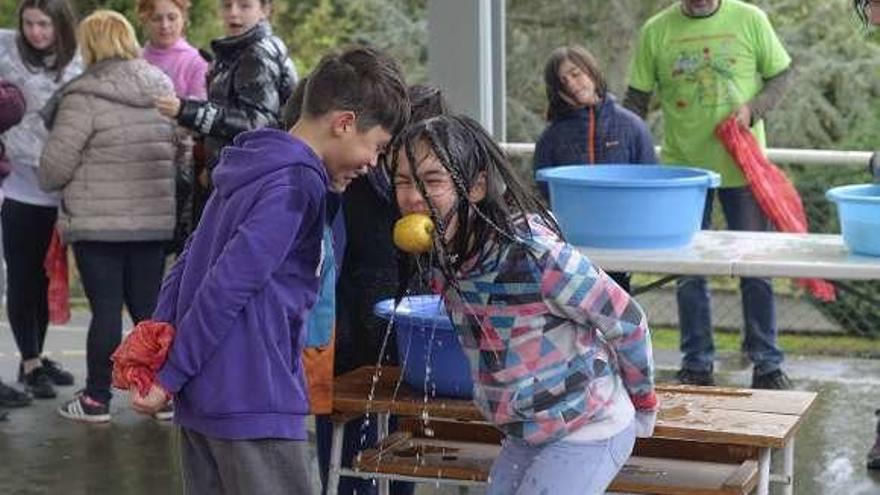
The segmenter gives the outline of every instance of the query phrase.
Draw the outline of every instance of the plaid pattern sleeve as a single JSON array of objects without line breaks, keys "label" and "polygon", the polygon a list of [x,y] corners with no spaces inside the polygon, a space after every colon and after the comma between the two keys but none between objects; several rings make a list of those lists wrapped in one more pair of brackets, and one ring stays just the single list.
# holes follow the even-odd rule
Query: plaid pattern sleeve
[{"label": "plaid pattern sleeve", "polygon": [[645,314],[639,305],[604,272],[598,268],[586,257],[569,244],[556,241],[544,255],[541,290],[549,310],[555,314],[585,326],[596,328],[615,351],[624,383],[636,409],[643,410],[655,410],[658,406],[654,388],[654,367],[649,330]]}]

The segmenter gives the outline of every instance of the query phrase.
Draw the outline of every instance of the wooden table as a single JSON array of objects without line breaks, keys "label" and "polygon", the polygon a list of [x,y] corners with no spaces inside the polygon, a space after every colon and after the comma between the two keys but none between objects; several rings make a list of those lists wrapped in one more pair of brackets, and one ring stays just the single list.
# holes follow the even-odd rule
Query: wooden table
[{"label": "wooden table", "polygon": [[[760,453],[758,494],[767,495],[771,481],[783,484],[785,493],[790,494],[793,488],[795,435],[817,397],[814,392],[739,389],[677,385],[663,385],[656,388],[662,403],[653,437],[682,441],[739,445],[757,448]],[[387,435],[387,419],[390,414],[460,421],[484,421],[470,400],[427,398],[421,392],[399,383],[400,373],[396,367],[383,367],[376,383],[372,402],[367,400],[374,374],[374,367],[363,367],[337,378],[334,383],[334,410],[335,414],[327,494],[335,494],[340,476],[374,478],[376,473],[360,473],[341,466],[342,437],[346,421],[366,413],[379,414],[379,441]],[[781,473],[770,473],[771,452],[782,451],[783,468]],[[382,484],[387,491],[387,479]]]}]

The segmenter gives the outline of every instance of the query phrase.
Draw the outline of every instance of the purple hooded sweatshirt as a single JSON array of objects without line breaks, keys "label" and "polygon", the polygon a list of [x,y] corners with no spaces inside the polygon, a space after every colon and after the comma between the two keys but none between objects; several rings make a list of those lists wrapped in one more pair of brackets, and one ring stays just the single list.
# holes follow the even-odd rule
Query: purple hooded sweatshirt
[{"label": "purple hooded sweatshirt", "polygon": [[177,332],[167,360],[157,376],[160,384],[174,394],[176,423],[215,439],[306,439],[305,419],[308,412],[307,390],[301,359],[305,336],[304,323],[316,299],[323,253],[321,247],[329,178],[320,160],[306,144],[283,131],[268,128],[239,134],[223,152],[213,175],[215,188],[198,227],[188,241],[183,253],[165,278],[153,319],[172,323]]},{"label": "purple hooded sweatshirt", "polygon": [[206,80],[206,73],[208,69],[208,62],[201,56],[199,52],[184,39],[180,38],[172,46],[165,48],[157,47],[148,42],[144,48],[143,53],[143,58],[159,68],[171,78],[175,88],[175,92],[178,97],[199,100],[207,99]]}]

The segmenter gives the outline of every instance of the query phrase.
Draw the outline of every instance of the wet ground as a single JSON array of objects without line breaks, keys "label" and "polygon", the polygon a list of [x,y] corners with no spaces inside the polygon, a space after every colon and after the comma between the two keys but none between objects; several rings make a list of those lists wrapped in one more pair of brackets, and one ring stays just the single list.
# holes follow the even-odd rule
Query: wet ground
[{"label": "wet ground", "polygon": [[[58,417],[54,410],[75,392],[76,386],[60,388],[58,399],[36,402],[30,407],[11,411],[8,421],[0,422],[0,494],[128,494],[181,493],[173,426],[136,415],[128,409],[126,399],[120,396],[112,405],[113,421],[110,425],[92,426],[71,423]],[[864,468],[865,454],[874,440],[874,409],[880,406],[880,361],[815,358],[790,358],[786,366],[798,389],[819,391],[818,403],[799,433],[796,448],[796,494],[823,494],[859,495],[880,494],[880,473],[875,475]],[[85,372],[85,315],[77,315],[73,324],[50,330],[46,349],[76,375],[78,387],[83,383]],[[12,382],[18,364],[13,341],[7,325],[0,322],[0,378]],[[745,386],[750,382],[750,371],[736,355],[719,362],[719,380],[728,385]],[[671,377],[678,360],[676,353],[658,352],[657,358],[662,377]],[[456,488],[423,485],[417,495],[459,493]]]}]

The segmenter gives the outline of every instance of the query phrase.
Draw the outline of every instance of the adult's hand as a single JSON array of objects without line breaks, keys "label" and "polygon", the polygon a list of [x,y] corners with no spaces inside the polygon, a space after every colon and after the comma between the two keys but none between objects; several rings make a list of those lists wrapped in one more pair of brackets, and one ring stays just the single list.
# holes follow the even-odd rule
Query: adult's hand
[{"label": "adult's hand", "polygon": [[751,128],[751,118],[752,114],[751,109],[747,104],[742,106],[735,110],[733,114],[739,126],[747,130]]}]

